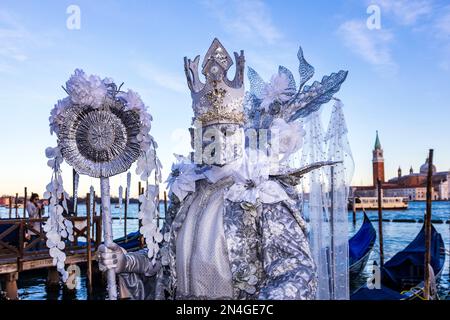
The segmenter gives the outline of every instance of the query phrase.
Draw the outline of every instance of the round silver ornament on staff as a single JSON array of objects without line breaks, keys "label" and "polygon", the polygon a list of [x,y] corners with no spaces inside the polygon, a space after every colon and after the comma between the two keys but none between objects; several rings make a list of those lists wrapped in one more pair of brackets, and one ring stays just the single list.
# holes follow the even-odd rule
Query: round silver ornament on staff
[{"label": "round silver ornament on staff", "polygon": [[[137,169],[149,173],[140,177],[147,180],[151,171],[156,170],[155,176],[159,176],[160,165],[156,155],[156,144],[149,134],[152,117],[148,114],[145,106],[137,93],[132,91],[122,92],[111,79],[101,79],[96,76],[88,76],[81,70],[77,69],[67,83],[64,89],[69,96],[57,103],[51,114],[50,121],[51,131],[56,133],[58,138],[58,148],[64,160],[80,174],[100,179],[101,189],[101,201],[104,244],[107,248],[114,244],[113,240],[109,178],[113,176],[127,171],[135,161],[141,157],[147,161],[140,161],[150,167]],[[110,300],[117,300],[116,275],[114,269],[107,270],[108,296]]]}]

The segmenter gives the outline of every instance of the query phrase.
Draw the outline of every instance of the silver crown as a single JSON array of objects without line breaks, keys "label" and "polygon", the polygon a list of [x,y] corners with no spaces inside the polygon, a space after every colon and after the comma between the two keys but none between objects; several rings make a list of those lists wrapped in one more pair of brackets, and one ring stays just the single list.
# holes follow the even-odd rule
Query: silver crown
[{"label": "silver crown", "polygon": [[217,38],[215,38],[207,52],[202,65],[202,73],[205,77],[205,84],[199,79],[198,68],[200,57],[199,55],[192,61],[184,57],[184,63],[187,80],[193,102],[194,121],[200,121],[204,125],[223,123],[243,124],[245,119],[243,106],[245,91],[243,83],[244,67],[245,60],[243,51],[241,49],[240,54],[234,52],[235,59],[237,64],[234,79],[230,81],[227,76],[228,69],[233,65],[233,61],[229,54]]}]

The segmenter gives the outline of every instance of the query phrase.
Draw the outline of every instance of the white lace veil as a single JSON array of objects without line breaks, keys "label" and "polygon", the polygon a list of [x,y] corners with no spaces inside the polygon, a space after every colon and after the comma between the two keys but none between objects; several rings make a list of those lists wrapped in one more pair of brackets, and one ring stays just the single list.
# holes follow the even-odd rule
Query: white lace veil
[{"label": "white lace veil", "polygon": [[337,100],[333,107],[328,129],[325,135],[321,125],[320,110],[305,118],[305,126],[306,134],[301,159],[302,166],[321,161],[330,160],[343,162],[331,167],[323,167],[308,174],[303,181],[303,191],[309,194],[309,201],[305,201],[305,209],[306,217],[309,221],[309,238],[313,257],[316,262],[319,283],[317,299],[349,299],[348,252],[348,224],[347,199],[349,186],[353,173],[354,164],[349,144],[347,138],[347,130],[342,110],[342,103]]}]

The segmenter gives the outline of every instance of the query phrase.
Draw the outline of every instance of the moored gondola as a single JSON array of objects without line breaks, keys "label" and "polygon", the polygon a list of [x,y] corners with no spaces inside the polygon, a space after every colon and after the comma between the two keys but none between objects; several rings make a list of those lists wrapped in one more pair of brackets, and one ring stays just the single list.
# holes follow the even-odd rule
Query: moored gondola
[{"label": "moored gondola", "polygon": [[128,251],[132,251],[137,250],[141,248],[141,235],[139,231],[129,233],[126,237],[121,237],[113,240],[117,244]]},{"label": "moored gondola", "polygon": [[[404,249],[392,257],[381,269],[381,289],[370,289],[366,286],[364,286],[351,295],[351,300],[384,300],[411,299],[420,298],[423,290],[425,251],[425,227],[423,226],[421,230],[412,242]],[[441,234],[431,225],[431,257],[430,264],[436,279],[439,278],[443,269],[445,260],[445,246]]]},{"label": "moored gondola", "polygon": [[360,228],[357,233],[350,238],[349,243],[349,272],[351,281],[355,280],[362,272],[364,270],[376,240],[376,231],[366,213],[364,211],[364,219],[362,224]]}]

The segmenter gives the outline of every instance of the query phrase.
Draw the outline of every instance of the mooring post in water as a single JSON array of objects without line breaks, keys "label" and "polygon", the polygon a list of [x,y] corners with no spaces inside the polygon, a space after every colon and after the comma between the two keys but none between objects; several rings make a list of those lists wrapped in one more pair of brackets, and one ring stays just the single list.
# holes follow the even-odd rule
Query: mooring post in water
[{"label": "mooring post in water", "polygon": [[88,289],[88,293],[90,297],[92,294],[92,263],[91,242],[91,218],[90,203],[90,199],[89,194],[87,194],[86,213],[86,227],[87,249],[87,273]]},{"label": "mooring post in water", "polygon": [[[141,181],[139,181],[138,184],[138,195],[141,195]],[[141,204],[140,206],[140,202],[138,206],[138,207],[140,211]]]},{"label": "mooring post in water", "polygon": [[19,217],[18,212],[18,193],[16,193],[15,200],[15,215],[16,219]]},{"label": "mooring post in water", "polygon": [[160,196],[158,192],[157,201],[157,217],[156,222],[157,220],[157,226],[159,229],[159,224],[161,216],[160,203]]},{"label": "mooring post in water", "polygon": [[86,196],[86,214],[87,216],[90,211],[91,209],[90,203],[91,201],[90,197],[90,193],[87,193]]},{"label": "mooring post in water", "polygon": [[378,222],[379,242],[380,263],[380,268],[383,267],[384,263],[384,259],[383,238],[383,234],[382,213],[382,186],[381,181],[378,177],[377,182],[378,203]]},{"label": "mooring post in water", "polygon": [[127,242],[127,220],[128,202],[128,188],[126,188],[125,191],[125,197],[124,214],[124,232],[125,242]]},{"label": "mooring post in water", "polygon": [[[93,192],[92,203],[93,201],[92,207],[92,211],[95,216],[96,214],[96,198],[95,189]],[[101,209],[100,211],[100,216],[101,214]]]},{"label": "mooring post in water", "polygon": [[[144,194],[144,189],[145,188],[141,187],[141,181],[139,181],[138,184],[138,194],[139,196],[143,194]],[[141,248],[144,246],[144,239],[140,233],[139,240],[140,240],[140,244]],[[141,204],[139,200],[138,208],[138,212],[142,211],[141,210]],[[139,231],[142,226],[142,222],[140,218],[139,220]]]},{"label": "mooring post in water", "polygon": [[9,196],[9,219],[13,218],[12,217],[12,203],[13,199],[12,201],[12,196]]},{"label": "mooring post in water", "polygon": [[353,219],[353,225],[356,225],[356,204],[355,197],[353,197],[353,203],[352,207],[353,211],[352,209],[353,213],[352,217]]},{"label": "mooring post in water", "polygon": [[167,215],[168,208],[167,197],[167,193],[168,192],[164,191],[164,219]]},{"label": "mooring post in water", "polygon": [[5,287],[6,297],[11,300],[18,300],[18,289],[17,284],[18,276],[18,272],[12,272],[14,273],[10,273],[6,274],[5,285]]},{"label": "mooring post in water", "polygon": [[425,250],[424,273],[424,298],[428,301],[430,298],[430,272],[429,267],[431,260],[431,231],[432,201],[432,178],[433,170],[432,172],[433,164],[433,149],[429,149],[428,166],[427,181],[426,200],[426,204],[425,227]]},{"label": "mooring post in water", "polygon": [[73,209],[74,215],[77,216],[77,212],[75,196],[76,190],[76,181],[75,183],[76,177],[76,173],[75,169],[72,169],[72,193]]},{"label": "mooring post in water", "polygon": [[49,291],[55,292],[53,291],[59,291],[60,287],[60,277],[59,272],[58,272],[56,267],[49,267],[48,270],[46,283],[47,289]]},{"label": "mooring post in water", "polygon": [[23,208],[23,217],[25,220],[26,216],[26,212],[27,196],[27,187],[24,188],[24,193]]}]

